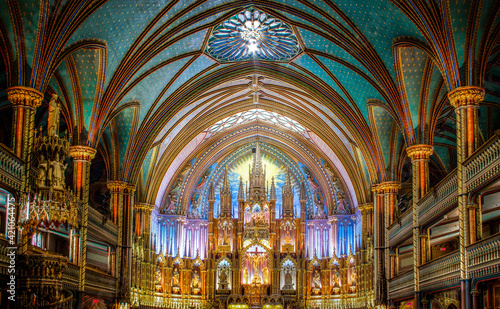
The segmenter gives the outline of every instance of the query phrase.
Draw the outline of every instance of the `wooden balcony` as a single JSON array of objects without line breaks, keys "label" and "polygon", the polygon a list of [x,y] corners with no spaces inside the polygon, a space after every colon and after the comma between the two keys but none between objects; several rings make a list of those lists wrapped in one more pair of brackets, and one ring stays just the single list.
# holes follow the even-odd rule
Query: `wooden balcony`
[{"label": "wooden balcony", "polygon": [[0,182],[4,184],[13,188],[13,189],[18,191],[21,190],[22,183],[22,179],[24,174],[24,161],[16,156],[9,148],[4,145],[0,143]]},{"label": "wooden balcony", "polygon": [[459,283],[460,277],[460,251],[455,251],[431,261],[419,267],[420,285],[420,290],[423,291],[433,289],[439,289],[440,287],[451,286]]}]

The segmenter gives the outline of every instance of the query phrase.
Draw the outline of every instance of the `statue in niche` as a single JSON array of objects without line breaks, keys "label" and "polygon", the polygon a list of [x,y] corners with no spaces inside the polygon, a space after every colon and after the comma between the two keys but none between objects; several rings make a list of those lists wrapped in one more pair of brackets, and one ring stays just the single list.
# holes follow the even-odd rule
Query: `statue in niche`
[{"label": "statue in niche", "polygon": [[265,285],[269,284],[269,277],[268,268],[266,267],[264,267],[263,272],[263,278],[264,284],[267,284]]},{"label": "statue in niche", "polygon": [[164,212],[164,213],[169,214],[175,212],[175,211],[177,204],[178,198],[176,194],[174,193],[172,193],[168,195],[168,199],[167,201],[168,205]]},{"label": "statue in niche", "polygon": [[334,282],[333,286],[334,288],[339,287],[340,287],[340,283],[339,285],[340,280],[340,276],[339,269],[337,268],[335,268],[333,272],[333,280]]},{"label": "statue in niche", "polygon": [[181,171],[180,175],[182,176],[186,176],[190,170],[192,166],[190,163],[187,163],[183,170]]},{"label": "statue in niche", "polygon": [[310,187],[313,191],[319,189],[319,185],[315,182],[313,177],[309,174],[307,174],[307,180],[310,186]]},{"label": "statue in niche", "polygon": [[313,278],[313,285],[315,289],[320,289],[321,287],[321,281],[319,269],[316,268],[314,271]]},{"label": "statue in niche", "polygon": [[332,182],[333,180],[334,174],[335,176],[333,169],[328,165],[330,164],[326,163],[324,164],[324,168],[329,177],[332,178]]},{"label": "statue in niche", "polygon": [[339,191],[337,195],[337,201],[338,205],[337,208],[337,212],[340,214],[350,214],[350,211],[349,206],[345,198],[345,195],[341,192],[343,191]]},{"label": "statue in niche", "polygon": [[51,181],[52,181],[51,185],[55,188],[59,189],[63,189],[64,184],[63,180],[64,174],[67,164],[64,164],[60,161],[59,157],[59,153],[56,153],[56,157],[54,161],[51,161],[51,169],[50,169],[52,174]]},{"label": "statue in niche", "polygon": [[37,185],[41,187],[45,187],[46,186],[47,172],[48,174],[47,168],[48,170],[48,163],[45,159],[44,155],[40,155],[40,157],[38,167],[37,181]]},{"label": "statue in niche", "polygon": [[208,180],[208,176],[206,175],[205,176],[204,175],[200,181],[200,182],[196,187],[196,189],[203,189],[205,185],[207,180]]},{"label": "statue in niche", "polygon": [[172,276],[172,286],[177,287],[179,286],[180,280],[180,274],[177,267],[174,267],[174,270]]},{"label": "statue in niche", "polygon": [[156,292],[162,292],[162,287],[161,282],[162,278],[161,273],[161,269],[158,267],[157,266],[155,273],[155,286]]},{"label": "statue in niche", "polygon": [[352,267],[351,276],[351,288],[354,287],[356,287],[356,282],[357,276],[356,272],[355,267]]},{"label": "statue in niche", "polygon": [[291,272],[290,270],[287,270],[285,274],[285,285],[283,287],[284,290],[289,290],[293,289],[293,281],[292,277]]},{"label": "statue in niche", "polygon": [[48,127],[48,136],[57,136],[59,132],[59,122],[60,108],[57,101],[58,97],[56,94],[53,94],[51,99],[49,103]]},{"label": "statue in niche", "polygon": [[228,285],[228,277],[227,270],[226,268],[222,268],[220,271],[219,280],[219,289],[227,289]]},{"label": "statue in niche", "polygon": [[288,228],[286,231],[285,240],[285,244],[287,245],[291,245],[291,238],[290,231]]},{"label": "statue in niche", "polygon": [[173,192],[177,193],[181,188],[182,187],[183,179],[182,177],[179,177],[176,181],[172,187],[171,192],[170,190],[171,194]]},{"label": "statue in niche", "polygon": [[248,284],[249,282],[249,275],[247,266],[245,266],[243,272],[243,283]]},{"label": "statue in niche", "polygon": [[200,282],[200,277],[199,275],[195,270],[192,283],[192,287],[195,288],[199,288]]},{"label": "statue in niche", "polygon": [[201,215],[198,210],[199,206],[199,200],[196,195],[194,195],[192,201],[192,208],[190,216],[192,218],[198,219],[201,218]]}]

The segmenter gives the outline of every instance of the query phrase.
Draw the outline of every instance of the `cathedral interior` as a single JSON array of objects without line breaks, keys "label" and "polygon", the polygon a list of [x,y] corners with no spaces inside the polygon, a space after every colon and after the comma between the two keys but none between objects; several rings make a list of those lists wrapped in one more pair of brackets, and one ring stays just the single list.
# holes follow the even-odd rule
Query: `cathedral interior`
[{"label": "cathedral interior", "polygon": [[500,308],[500,0],[0,0],[0,308],[13,308],[332,309],[349,308],[439,309]]}]

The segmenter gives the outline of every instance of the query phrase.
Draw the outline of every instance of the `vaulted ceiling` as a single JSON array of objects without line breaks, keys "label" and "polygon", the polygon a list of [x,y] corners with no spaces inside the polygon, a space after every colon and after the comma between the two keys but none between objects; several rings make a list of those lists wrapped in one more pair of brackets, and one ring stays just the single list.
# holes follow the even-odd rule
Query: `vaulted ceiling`
[{"label": "vaulted ceiling", "polygon": [[[1,42],[0,78],[2,110],[8,106],[5,90],[12,85],[36,88],[48,96],[56,92],[63,106],[64,121],[74,142],[97,148],[105,163],[108,178],[140,183],[142,197],[152,203],[160,201],[189,161],[207,156],[199,170],[192,171],[195,184],[210,164],[220,160],[260,135],[269,147],[276,147],[295,160],[309,163],[307,168],[322,176],[321,186],[330,186],[324,168],[329,165],[342,180],[342,185],[356,204],[368,201],[371,183],[401,179],[407,159],[404,148],[419,143],[433,144],[432,168],[437,177],[445,175],[456,166],[454,111],[447,100],[447,92],[461,86],[474,85],[485,87],[487,96],[480,109],[481,139],[486,140],[498,126],[500,95],[499,1],[422,1],[278,0],[274,1],[174,0],[139,1],[124,0],[28,1],[0,0]],[[275,121],[257,118],[233,123],[211,135],[210,128],[221,121],[256,109],[275,114]],[[46,106],[37,113],[37,122],[42,125],[46,118]],[[306,132],[300,132],[290,127],[295,122]],[[224,147],[226,155],[221,155],[218,147]]]}]

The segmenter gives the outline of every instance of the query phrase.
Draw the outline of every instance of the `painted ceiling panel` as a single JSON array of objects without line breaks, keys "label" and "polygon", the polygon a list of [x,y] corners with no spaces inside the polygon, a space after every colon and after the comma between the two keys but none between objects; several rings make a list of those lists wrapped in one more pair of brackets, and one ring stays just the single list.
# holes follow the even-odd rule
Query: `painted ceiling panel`
[{"label": "painted ceiling panel", "polygon": [[392,140],[391,140],[394,121],[391,115],[387,111],[386,109],[378,106],[373,106],[372,110],[373,116],[375,123],[375,127],[378,138],[384,159],[385,167],[388,168],[389,164],[390,156],[390,152]]},{"label": "painted ceiling panel", "polygon": [[398,57],[401,60],[400,65],[399,72],[405,97],[406,97],[407,103],[414,129],[419,125],[419,103],[421,96],[422,79],[423,77],[427,55],[421,50],[415,47],[402,47],[397,49]]},{"label": "painted ceiling panel", "polygon": [[140,82],[123,98],[121,102],[124,103],[134,100],[139,100],[141,104],[140,118],[139,121],[142,122],[146,116],[147,112],[165,86],[173,77],[188,61],[192,57],[187,57],[169,64],[159,69],[145,78]]},{"label": "painted ceiling panel", "polygon": [[[325,82],[333,89],[339,94],[341,95],[345,102],[349,102],[347,97],[345,95],[337,85],[323,69],[312,59],[307,54],[303,54],[297,59],[293,62],[295,63],[305,68],[305,69],[314,73],[318,79]],[[331,70],[332,72],[336,72],[335,70]]]},{"label": "painted ceiling panel", "polygon": [[10,16],[9,9],[6,1],[0,1],[0,16],[1,22],[7,31],[6,31],[12,48],[14,49],[15,48],[15,44],[14,33],[12,23]]},{"label": "painted ceiling panel", "polygon": [[[71,83],[71,79],[69,75],[67,65],[65,61],[63,61],[59,66],[57,69],[57,73],[59,74],[60,78],[60,80],[64,86],[65,90],[66,91],[70,101],[66,103],[72,105],[73,115],[75,122],[78,116],[76,115],[77,110],[75,102],[74,91],[73,86]],[[53,85],[57,85],[57,89],[59,89],[59,87],[56,82],[54,78],[52,78],[50,84],[50,85],[54,87]],[[58,90],[61,92],[57,94],[63,99],[62,94],[62,90]]]},{"label": "painted ceiling panel", "polygon": [[[487,32],[491,30],[486,28],[487,23],[490,17],[489,11],[490,12],[494,12],[494,9],[495,5],[499,2],[496,0],[484,0],[483,2],[483,6],[477,31],[476,50],[476,54],[479,50],[479,48],[481,41],[484,32]],[[497,16],[496,23],[500,22],[500,16]]]},{"label": "painted ceiling panel", "polygon": [[329,59],[321,57],[318,58],[336,75],[336,77],[340,80],[342,84],[347,90],[355,102],[367,121],[367,107],[366,103],[368,99],[376,99],[383,100],[383,98],[379,92],[368,82],[362,77],[353,71],[343,65]]},{"label": "painted ceiling panel", "polygon": [[90,124],[91,116],[94,105],[98,83],[98,75],[100,51],[95,49],[80,49],[72,54],[73,56],[77,74],[81,89],[81,93],[83,106],[84,120],[85,127],[88,129]]},{"label": "painted ceiling panel", "polygon": [[119,148],[119,152],[120,164],[122,164],[125,157],[128,146],[129,140],[132,133],[132,129],[134,122],[134,116],[136,109],[135,107],[131,107],[123,110],[113,119],[114,121],[117,134],[118,144]]},{"label": "painted ceiling panel", "polygon": [[[442,95],[444,95],[443,90],[437,87],[442,79],[442,76],[437,66],[433,65],[433,68],[429,90],[427,102],[427,115],[429,115],[430,114],[433,102],[432,102],[434,97],[438,91],[440,92],[438,96],[437,97],[437,102],[441,99]],[[429,119],[427,117],[427,123]]]},{"label": "painted ceiling panel", "polygon": [[116,0],[111,0],[105,3],[82,24],[69,41],[67,45],[80,40],[90,38],[99,38],[105,40],[108,46],[107,73],[105,79],[105,85],[107,85],[121,60],[135,40],[146,26],[166,4],[160,0],[143,2]]},{"label": "painted ceiling panel", "polygon": [[36,45],[37,41],[37,33],[39,21],[39,17],[40,5],[41,1],[27,1],[25,2],[18,2],[19,7],[24,29],[24,33],[26,45],[27,60],[30,65],[33,63],[33,59]]},{"label": "painted ceiling panel", "polygon": [[152,148],[154,149],[150,149],[145,157],[143,162],[142,165],[142,179],[145,185],[146,184],[147,186],[148,177],[149,171],[150,173],[151,164],[154,158],[153,157],[154,154],[156,150],[156,148]]},{"label": "painted ceiling panel", "polygon": [[192,77],[194,76],[211,65],[215,63],[213,60],[204,55],[201,55],[182,73],[170,87],[166,92],[163,98],[167,98],[176,90]]},{"label": "painted ceiling panel", "polygon": [[[445,166],[446,170],[449,171],[454,167],[450,166],[450,148],[442,146],[439,146],[435,145],[434,148],[435,155],[437,154]],[[451,155],[455,155],[454,153]]]},{"label": "painted ceiling panel", "polygon": [[194,51],[201,50],[203,40],[206,30],[204,30],[193,34],[173,44],[166,49],[162,51],[152,59],[143,66],[135,75],[136,78],[153,67],[167,60],[179,55]]},{"label": "painted ceiling panel", "polygon": [[412,36],[423,41],[424,39],[417,27],[395,6],[389,1],[381,0],[361,1],[365,3],[358,1],[343,0],[335,2],[340,9],[356,24],[359,29],[368,39],[382,59],[389,72],[394,76],[392,53],[392,40],[397,37],[402,36]]},{"label": "painted ceiling panel", "polygon": [[464,51],[465,43],[468,18],[471,2],[470,0],[456,0],[452,1],[448,1],[450,10],[450,13],[453,18],[451,18],[451,25],[453,32],[453,34],[458,61],[458,65],[461,66],[464,60]]},{"label": "painted ceiling panel", "polygon": [[300,35],[301,35],[306,48],[323,52],[327,53],[345,60],[358,68],[362,71],[371,76],[366,68],[361,65],[358,61],[347,52],[343,49],[336,45],[332,42],[307,30],[299,28]]}]

